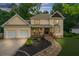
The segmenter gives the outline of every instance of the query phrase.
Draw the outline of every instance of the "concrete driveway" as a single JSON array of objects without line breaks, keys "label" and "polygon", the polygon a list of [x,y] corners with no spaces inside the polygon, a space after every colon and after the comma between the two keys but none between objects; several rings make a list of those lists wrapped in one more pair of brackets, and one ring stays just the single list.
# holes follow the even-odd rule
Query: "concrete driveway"
[{"label": "concrete driveway", "polygon": [[19,49],[26,41],[26,39],[2,39],[4,40],[0,40],[0,56],[10,56],[16,53],[17,49]]}]

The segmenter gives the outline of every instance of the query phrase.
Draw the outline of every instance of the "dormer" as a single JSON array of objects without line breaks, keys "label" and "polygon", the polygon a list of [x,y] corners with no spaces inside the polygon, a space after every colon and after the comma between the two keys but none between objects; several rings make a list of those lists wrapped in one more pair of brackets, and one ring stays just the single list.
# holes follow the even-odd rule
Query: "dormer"
[{"label": "dormer", "polygon": [[50,24],[53,25],[60,24],[58,23],[63,22],[64,16],[59,12],[57,11],[53,13],[50,18]]}]

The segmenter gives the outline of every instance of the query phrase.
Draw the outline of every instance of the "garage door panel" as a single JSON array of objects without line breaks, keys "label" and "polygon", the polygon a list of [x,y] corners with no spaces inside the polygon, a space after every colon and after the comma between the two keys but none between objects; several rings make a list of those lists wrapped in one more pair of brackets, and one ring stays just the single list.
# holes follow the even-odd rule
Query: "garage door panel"
[{"label": "garage door panel", "polygon": [[16,38],[16,32],[14,31],[6,31],[6,32],[5,34],[7,38]]},{"label": "garage door panel", "polygon": [[7,38],[28,38],[29,36],[29,31],[27,30],[23,30],[19,29],[17,30],[11,30],[13,31],[9,30],[11,31],[7,30],[4,32],[4,37]]},{"label": "garage door panel", "polygon": [[28,36],[28,32],[26,31],[20,31],[19,34],[19,38],[27,38]]}]

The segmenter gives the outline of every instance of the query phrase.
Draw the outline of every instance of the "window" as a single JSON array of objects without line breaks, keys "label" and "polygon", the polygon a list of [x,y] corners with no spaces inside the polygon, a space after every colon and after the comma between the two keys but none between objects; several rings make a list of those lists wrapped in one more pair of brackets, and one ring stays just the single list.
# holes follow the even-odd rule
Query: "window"
[{"label": "window", "polygon": [[57,25],[59,21],[57,19],[56,21]]},{"label": "window", "polygon": [[59,20],[55,20],[55,24],[59,24]]},{"label": "window", "polygon": [[58,33],[60,32],[60,27],[59,26],[55,26],[55,32]]},{"label": "window", "polygon": [[34,20],[34,24],[40,24],[40,20]]}]

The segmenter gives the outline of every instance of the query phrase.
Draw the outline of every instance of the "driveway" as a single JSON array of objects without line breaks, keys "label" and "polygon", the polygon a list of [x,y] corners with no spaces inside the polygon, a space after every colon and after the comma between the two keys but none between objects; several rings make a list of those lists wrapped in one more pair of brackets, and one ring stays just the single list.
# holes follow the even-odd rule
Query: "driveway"
[{"label": "driveway", "polygon": [[2,39],[4,40],[0,40],[0,56],[10,56],[16,53],[17,49],[18,49],[25,43],[26,39]]}]

